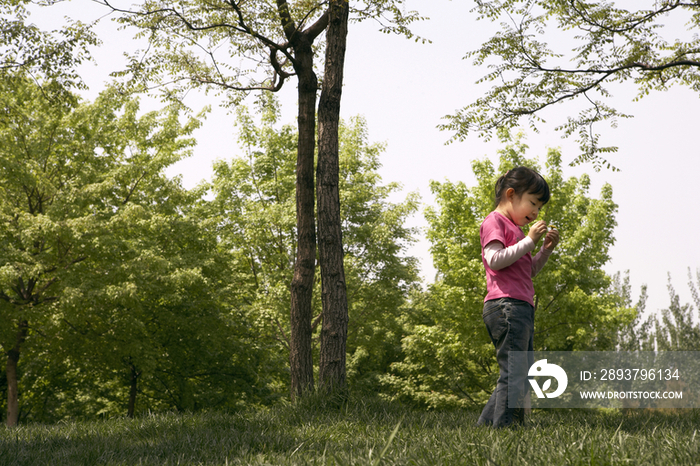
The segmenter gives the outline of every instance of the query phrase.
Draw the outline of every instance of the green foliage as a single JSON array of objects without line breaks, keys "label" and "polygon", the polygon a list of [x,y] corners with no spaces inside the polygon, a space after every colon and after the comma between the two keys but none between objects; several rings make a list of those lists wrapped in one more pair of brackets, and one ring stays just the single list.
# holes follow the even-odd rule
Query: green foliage
[{"label": "green foliage", "polygon": [[[431,407],[480,403],[489,395],[498,373],[492,344],[481,318],[486,285],[481,255],[479,228],[482,221],[494,208],[493,189],[498,176],[516,166],[523,165],[540,170],[535,160],[525,158],[526,147],[519,136],[513,141],[507,132],[501,132],[506,148],[500,151],[500,164],[497,172],[489,160],[472,162],[478,185],[470,188],[463,183],[432,182],[431,187],[436,196],[438,208],[425,210],[430,225],[427,233],[438,277],[425,296],[412,302],[413,312],[406,316],[406,335],[402,341],[405,359],[392,365],[392,373],[384,377],[384,382],[394,388],[397,397],[416,401]],[[612,189],[608,184],[601,189],[600,199],[591,199],[588,193],[590,181],[587,175],[565,180],[562,173],[560,152],[550,149],[544,174],[553,196],[541,213],[540,219],[556,226],[561,235],[561,241],[535,280],[535,350],[565,351],[578,350],[613,350],[617,343],[617,329],[634,318],[634,310],[601,268],[609,259],[608,248],[613,244],[616,206],[612,200]]]},{"label": "green foliage", "polygon": [[[652,313],[644,318],[643,314],[646,304],[647,295],[646,286],[643,286],[637,307],[637,315],[630,325],[623,327],[619,330],[619,349],[626,351],[700,351],[700,324],[694,322],[693,311],[693,305],[689,303],[681,305],[680,299],[671,283],[671,278],[669,274],[668,281],[668,289],[670,301],[669,307]],[[688,274],[688,284],[695,307],[700,310],[700,295],[697,290],[700,285],[700,272],[696,272],[695,283],[690,268]],[[624,293],[629,303],[629,282],[625,279],[624,288]]]},{"label": "green foliage", "polygon": [[[640,325],[634,328],[631,332],[645,349],[663,351],[700,351],[700,323],[695,322],[693,315],[693,305],[689,303],[680,304],[680,299],[671,283],[671,278],[669,274],[668,281],[668,287],[670,302],[669,307],[651,315]],[[688,273],[688,285],[696,308],[700,310],[700,296],[697,291],[700,284],[700,272],[696,272],[696,283],[694,283],[692,274],[689,268]]]},{"label": "green foliage", "polygon": [[[688,303],[680,306],[680,300],[671,283],[670,274],[668,287],[671,303],[668,309],[661,310],[661,317],[654,315],[649,318],[654,325],[654,337],[658,350],[663,351],[700,351],[700,323],[694,322],[693,315],[693,306]],[[697,291],[700,285],[700,272],[696,272],[696,285],[693,281],[692,273],[688,269],[689,286],[696,308],[700,310],[700,296]]]},{"label": "green foliage", "polygon": [[[213,199],[202,206],[209,217],[216,220],[221,247],[232,254],[239,283],[238,292],[250,313],[263,328],[270,339],[276,341],[278,357],[289,353],[289,289],[296,246],[295,197],[296,130],[289,126],[276,127],[278,111],[276,102],[268,95],[261,100],[261,123],[258,127],[243,106],[238,108],[240,142],[247,152],[245,156],[215,163],[213,181],[202,189],[210,189]],[[414,231],[403,226],[406,218],[416,212],[418,205],[417,195],[411,193],[403,203],[391,203],[387,199],[401,187],[394,182],[383,186],[378,171],[382,145],[368,143],[366,124],[360,117],[340,126],[340,194],[349,314],[348,343],[348,379],[357,389],[374,381],[400,354],[400,327],[396,320],[408,291],[417,281],[417,264],[414,258],[404,257],[405,250],[414,240]],[[314,329],[320,330],[320,284],[317,280],[313,305],[315,310]]]},{"label": "green foliage", "polygon": [[[192,87],[214,89],[224,94],[230,103],[239,104],[242,97],[251,91],[278,91],[290,77],[298,73],[306,65],[294,48],[307,46],[314,49],[313,55],[321,57],[323,44],[314,43],[315,38],[325,29],[327,22],[327,2],[312,0],[271,1],[261,0],[242,2],[187,0],[145,2],[131,10],[125,10],[108,0],[99,1],[120,14],[118,22],[134,27],[139,31],[137,37],[149,39],[149,50],[138,52],[131,57],[128,71],[119,74],[131,77],[132,83],[149,89],[155,86],[165,88],[166,96],[173,97]],[[350,4],[350,21],[357,22],[369,19],[378,21],[382,32],[400,34],[418,41],[426,41],[414,35],[409,26],[414,22],[426,19],[405,8],[405,0],[363,1]],[[305,41],[311,41],[305,45],[300,39],[302,33],[308,33]]]},{"label": "green foliage", "polygon": [[[618,330],[617,341],[617,349],[621,351],[655,351],[653,342],[650,338],[651,322],[643,319],[643,315],[646,308],[647,294],[647,287],[643,284],[639,299],[634,308],[636,312],[634,318],[628,325],[621,326]],[[619,272],[613,276],[613,288],[622,301],[623,305],[628,308],[632,306],[631,295],[631,291],[628,270],[623,279]]]},{"label": "green foliage", "polygon": [[34,24],[28,23],[29,13],[25,6],[31,2],[27,0],[1,0],[0,5],[0,64],[0,73],[23,73],[47,81],[59,81],[66,88],[75,86],[82,87],[82,82],[76,71],[78,64],[90,59],[89,47],[100,43],[88,26],[77,22],[69,21],[59,30],[50,32],[42,31]]},{"label": "green foliage", "polygon": [[240,302],[228,255],[220,251],[212,223],[194,208],[198,193],[184,191],[178,179],[165,178],[164,169],[187,155],[194,141],[189,135],[200,124],[193,118],[181,124],[177,105],[140,116],[137,102],[108,89],[93,103],[83,103],[53,82],[40,87],[21,76],[1,81],[0,160],[2,187],[0,194],[0,342],[4,354],[18,344],[18,331],[25,322],[29,330],[26,341],[20,343],[20,388],[23,418],[48,422],[61,418],[124,414],[130,394],[138,397],[135,410],[162,409],[189,410],[264,401],[270,395],[270,375],[257,373],[268,359],[245,315],[238,311]]},{"label": "green foliage", "polygon": [[442,128],[455,131],[455,138],[462,139],[472,130],[488,138],[495,128],[517,126],[524,116],[534,130],[543,121],[538,115],[547,108],[563,101],[578,100],[583,105],[577,115],[571,116],[557,128],[567,136],[577,133],[581,151],[573,163],[592,162],[595,168],[612,165],[604,157],[618,148],[600,146],[599,137],[593,130],[594,124],[608,119],[614,127],[617,119],[630,117],[605,102],[611,95],[607,87],[613,83],[627,83],[638,88],[638,99],[655,90],[665,90],[674,85],[685,85],[700,93],[700,38],[695,34],[683,37],[676,28],[661,29],[669,19],[685,23],[688,32],[696,31],[700,23],[700,6],[695,2],[666,1],[646,2],[648,6],[634,4],[637,10],[628,11],[611,2],[599,0],[585,2],[577,0],[496,0],[477,2],[476,10],[482,18],[500,22],[502,28],[478,49],[468,54],[478,66],[488,64],[490,71],[478,82],[490,82],[494,85],[485,95],[448,118],[449,122]]},{"label": "green foliage", "polygon": [[[129,397],[136,397],[136,414],[147,410],[229,408],[272,401],[286,394],[289,292],[296,243],[294,191],[295,187],[296,133],[291,127],[274,128],[278,114],[277,103],[268,96],[261,99],[262,125],[258,128],[242,106],[237,123],[248,158],[216,163],[214,180],[188,193],[162,170],[187,154],[193,142],[188,136],[198,123],[195,119],[181,126],[177,106],[138,117],[138,103],[108,90],[93,103],[45,98],[49,86],[39,87],[22,78],[4,81],[2,132],[2,251],[0,271],[0,343],[5,353],[16,345],[18,328],[26,321],[30,332],[21,344],[20,385],[23,420],[49,422],[64,418],[86,418],[124,414]],[[376,377],[399,357],[401,329],[397,319],[407,293],[417,282],[416,260],[402,256],[416,233],[402,225],[417,209],[417,196],[411,193],[402,204],[386,201],[400,187],[396,184],[383,185],[377,173],[382,146],[368,143],[365,122],[358,118],[341,128],[341,190],[351,324],[348,338],[349,378],[356,388],[376,387]]]}]

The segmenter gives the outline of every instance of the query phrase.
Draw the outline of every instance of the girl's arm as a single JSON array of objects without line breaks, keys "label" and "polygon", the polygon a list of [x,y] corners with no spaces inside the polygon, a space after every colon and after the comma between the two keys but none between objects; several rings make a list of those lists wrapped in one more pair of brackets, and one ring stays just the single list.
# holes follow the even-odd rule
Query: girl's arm
[{"label": "girl's arm", "polygon": [[545,265],[552,251],[544,247],[543,246],[533,259],[532,264],[531,277],[534,278]]},{"label": "girl's arm", "polygon": [[[498,270],[510,266],[527,253],[535,249],[535,241],[528,235],[517,243],[506,248],[500,241],[492,241],[485,246],[483,252],[487,265],[493,270]],[[533,259],[532,266],[531,277],[535,277],[545,264],[549,256],[558,243],[560,238],[557,230],[550,230],[547,234],[545,240],[544,245]]]},{"label": "girl's arm", "polygon": [[493,270],[499,270],[511,265],[526,254],[535,249],[535,242],[528,236],[517,243],[506,248],[500,241],[492,241],[485,246],[483,254],[487,264]]},{"label": "girl's arm", "polygon": [[547,234],[543,246],[538,253],[533,259],[531,277],[534,278],[544,266],[553,250],[559,242],[559,234],[556,229],[552,229]]}]

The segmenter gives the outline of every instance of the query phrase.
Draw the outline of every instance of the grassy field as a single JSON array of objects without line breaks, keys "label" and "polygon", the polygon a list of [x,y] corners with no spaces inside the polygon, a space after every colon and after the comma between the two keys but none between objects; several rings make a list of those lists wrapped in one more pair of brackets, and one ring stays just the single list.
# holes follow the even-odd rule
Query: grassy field
[{"label": "grassy field", "polygon": [[378,401],[354,401],[339,410],[320,407],[313,403],[296,406],[281,406],[238,413],[157,414],[133,419],[118,419],[89,422],[67,422],[54,425],[26,425],[14,429],[0,428],[0,465],[295,465],[515,465],[700,464],[700,413],[694,409],[673,413],[632,411],[627,413],[577,410],[536,410],[525,428],[498,431],[474,426],[478,411],[425,412]]}]

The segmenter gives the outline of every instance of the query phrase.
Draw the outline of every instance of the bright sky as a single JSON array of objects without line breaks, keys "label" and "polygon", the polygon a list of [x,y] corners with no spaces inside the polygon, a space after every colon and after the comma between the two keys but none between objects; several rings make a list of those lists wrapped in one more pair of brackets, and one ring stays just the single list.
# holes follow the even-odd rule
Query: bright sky
[{"label": "bright sky", "polygon": [[[474,101],[486,88],[475,83],[486,71],[463,59],[466,52],[473,50],[497,30],[499,25],[477,21],[470,1],[412,0],[408,5],[431,20],[415,25],[414,32],[431,40],[433,44],[420,44],[404,38],[378,33],[378,24],[371,22],[350,26],[341,114],[345,118],[360,114],[367,119],[371,141],[387,142],[381,173],[385,182],[398,181],[404,185],[404,193],[418,191],[425,205],[434,203],[429,188],[429,180],[475,183],[470,166],[472,160],[487,157],[497,164],[497,144],[471,136],[464,142],[445,145],[451,134],[435,129],[443,117]],[[669,272],[682,303],[692,302],[688,286],[688,267],[695,273],[700,267],[700,249],[693,235],[700,231],[700,211],[697,191],[700,163],[696,132],[699,96],[684,87],[651,95],[633,103],[634,89],[620,86],[609,88],[615,94],[610,104],[636,118],[620,121],[617,129],[598,127],[607,145],[617,145],[620,151],[609,158],[622,171],[615,173],[608,171],[595,172],[591,166],[565,167],[564,176],[577,176],[586,171],[592,178],[591,195],[596,198],[603,183],[612,184],[614,201],[619,205],[615,245],[610,249],[611,261],[604,267],[609,274],[629,269],[634,302],[639,295],[641,284],[648,284],[648,311],[668,308],[667,276]],[[214,98],[195,97],[188,103],[196,110],[210,103],[214,110],[197,134],[198,144],[194,156],[173,166],[171,175],[181,174],[186,188],[210,177],[212,161],[236,156],[233,118],[217,107]],[[87,65],[81,74],[91,88],[85,97],[91,99],[103,88],[109,73],[123,65],[122,52],[135,49],[131,31],[119,31],[107,17],[100,24],[99,34],[105,45],[94,51],[96,65]],[[561,147],[565,163],[571,161],[578,152],[574,140],[563,140],[555,129],[575,107],[563,104],[543,115],[547,121],[539,134],[528,133],[529,156],[541,155],[542,165],[548,147]],[[91,21],[105,14],[104,9],[86,0],[73,0],[34,14],[31,19],[46,30],[60,28],[64,14]],[[280,93],[284,123],[293,123],[296,115],[296,88],[291,80]],[[434,275],[427,241],[423,238],[409,253],[421,259],[424,279],[431,282]],[[413,226],[426,227],[421,213],[410,221]]]}]

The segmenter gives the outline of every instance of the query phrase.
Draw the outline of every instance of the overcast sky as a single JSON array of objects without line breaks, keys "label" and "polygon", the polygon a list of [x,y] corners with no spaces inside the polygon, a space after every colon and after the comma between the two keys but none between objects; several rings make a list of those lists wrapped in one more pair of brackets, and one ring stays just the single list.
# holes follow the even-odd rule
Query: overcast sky
[{"label": "overcast sky", "polygon": [[[413,0],[408,5],[431,19],[412,28],[433,43],[424,45],[399,37],[379,33],[374,21],[350,26],[341,112],[343,119],[362,114],[368,122],[370,141],[385,141],[388,147],[381,159],[383,181],[400,181],[405,189],[397,201],[410,191],[419,191],[425,206],[434,203],[429,190],[429,180],[475,183],[470,164],[473,160],[487,157],[497,164],[498,143],[487,143],[473,135],[463,142],[445,145],[451,134],[437,129],[443,117],[474,101],[487,88],[474,84],[487,71],[462,58],[497,30],[497,24],[476,21],[476,15],[470,11],[472,0]],[[695,236],[700,230],[699,186],[700,147],[697,143],[699,96],[686,88],[677,88],[633,102],[635,91],[630,85],[613,87],[612,105],[636,118],[620,121],[617,129],[598,127],[604,137],[603,144],[619,146],[619,152],[609,157],[621,172],[595,171],[591,166],[565,167],[565,177],[588,173],[592,180],[591,195],[596,198],[604,182],[613,185],[613,199],[619,206],[614,246],[610,250],[611,261],[604,267],[608,273],[629,270],[635,302],[644,283],[648,284],[648,310],[668,308],[667,276],[669,272],[682,303],[691,301],[686,270],[700,268],[700,248]],[[233,117],[217,107],[215,98],[195,97],[189,103],[195,110],[210,103],[214,109],[196,135],[198,143],[194,156],[175,165],[168,173],[182,176],[184,185],[189,188],[210,177],[212,161],[236,156]],[[122,52],[135,48],[131,31],[118,31],[108,16],[101,21],[98,31],[104,44],[94,51],[95,63],[85,66],[81,74],[91,88],[85,95],[90,100],[103,88],[109,73],[123,66]],[[540,126],[540,134],[526,133],[531,157],[539,155],[543,166],[547,147],[561,147],[566,164],[578,154],[574,140],[563,140],[555,129],[575,107],[562,104],[543,115],[548,123]],[[91,22],[105,14],[104,9],[88,0],[75,0],[34,13],[32,20],[48,30],[60,27],[65,14]],[[284,123],[294,123],[296,107],[294,82],[290,80],[280,94]],[[424,278],[430,282],[434,277],[427,241],[422,240],[409,252],[421,260]],[[413,226],[426,227],[421,213],[410,221]]]}]

